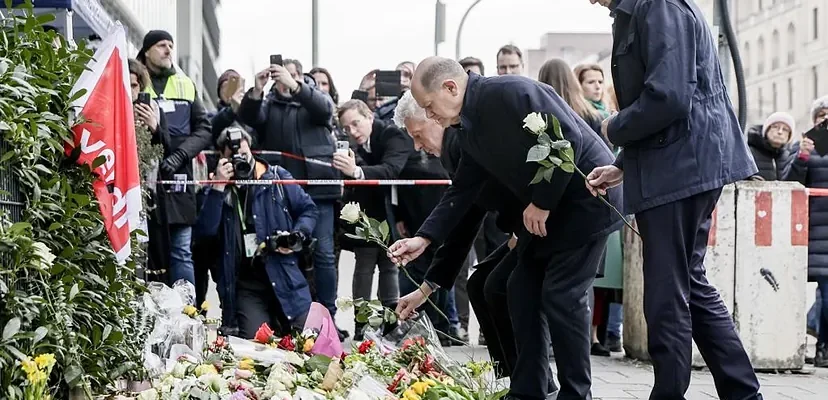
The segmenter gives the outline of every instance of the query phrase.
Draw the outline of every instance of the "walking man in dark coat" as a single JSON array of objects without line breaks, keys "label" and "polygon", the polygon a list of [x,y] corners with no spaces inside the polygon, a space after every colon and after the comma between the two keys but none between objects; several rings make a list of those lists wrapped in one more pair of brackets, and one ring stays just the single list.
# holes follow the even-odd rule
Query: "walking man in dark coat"
[{"label": "walking man in dark coat", "polygon": [[[530,185],[538,169],[537,164],[526,162],[529,149],[537,144],[538,137],[523,129],[523,118],[535,112],[554,115],[559,119],[564,137],[572,143],[575,164],[582,170],[590,170],[613,159],[612,153],[594,131],[585,124],[549,86],[522,76],[482,77],[473,73],[467,74],[455,60],[431,56],[419,65],[412,81],[412,94],[427,115],[445,127],[453,125],[458,128],[457,136],[463,151],[453,184],[414,237],[396,242],[389,250],[395,261],[407,263],[422,253],[429,244],[443,242],[476,200],[485,182],[492,178],[507,188],[520,200],[524,226],[518,230],[518,264],[508,282],[508,299],[519,357],[512,375],[510,397],[542,400],[547,395],[548,381],[545,365],[548,361],[548,348],[537,338],[544,333],[540,316],[545,316],[549,324],[560,384],[558,399],[591,399],[590,344],[590,320],[587,295],[605,248],[608,234],[621,226],[620,218],[583,188],[580,176],[556,170],[550,180]],[[611,203],[620,203],[620,191],[615,190],[607,196]]]},{"label": "walking man in dark coat", "polygon": [[703,263],[713,211],[724,185],[747,178],[757,172],[726,91],[714,40],[702,13],[693,1],[683,0],[589,0],[610,8],[614,17],[612,72],[617,98],[621,111],[603,122],[602,129],[612,143],[623,148],[614,164],[597,168],[589,174],[587,188],[598,194],[624,181],[625,212],[635,215],[643,241],[644,311],[648,326],[649,354],[653,361],[655,380],[650,399],[683,399],[690,382],[693,338],[713,375],[721,399],[761,399],[758,382],[730,315],[717,291],[707,280]]}]

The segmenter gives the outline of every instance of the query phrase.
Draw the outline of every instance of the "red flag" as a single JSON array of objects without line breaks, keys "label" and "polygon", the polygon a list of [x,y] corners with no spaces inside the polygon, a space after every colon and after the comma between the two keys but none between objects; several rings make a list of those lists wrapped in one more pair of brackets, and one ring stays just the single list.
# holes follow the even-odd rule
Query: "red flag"
[{"label": "red flag", "polygon": [[81,147],[78,163],[92,165],[97,158],[102,157],[106,160],[94,169],[98,176],[92,186],[100,206],[106,230],[119,262],[124,261],[131,253],[129,238],[130,232],[137,228],[142,204],[138,166],[138,160],[127,57],[127,45],[125,31],[120,23],[116,23],[95,53],[94,58],[73,88],[73,93],[85,88],[87,92],[72,104],[75,110],[85,122],[74,127],[74,143],[67,143],[65,149],[68,155],[76,147]]}]

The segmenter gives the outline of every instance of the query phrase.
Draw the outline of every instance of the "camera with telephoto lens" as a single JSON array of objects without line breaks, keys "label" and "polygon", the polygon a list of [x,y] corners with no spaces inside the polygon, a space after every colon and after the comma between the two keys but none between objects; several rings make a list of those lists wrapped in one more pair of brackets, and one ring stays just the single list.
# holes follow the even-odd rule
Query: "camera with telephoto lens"
[{"label": "camera with telephoto lens", "polygon": [[227,145],[232,152],[232,156],[230,162],[232,163],[234,171],[234,177],[237,179],[246,179],[250,177],[252,173],[252,166],[245,155],[239,153],[241,142],[244,137],[244,132],[239,128],[233,127],[228,129],[228,143]]},{"label": "camera with telephoto lens", "polygon": [[296,253],[300,252],[304,250],[312,251],[316,241],[316,239],[312,238],[308,239],[300,232],[277,232],[276,234],[268,237],[267,240],[267,244],[270,251],[277,252],[279,248],[288,249]]}]

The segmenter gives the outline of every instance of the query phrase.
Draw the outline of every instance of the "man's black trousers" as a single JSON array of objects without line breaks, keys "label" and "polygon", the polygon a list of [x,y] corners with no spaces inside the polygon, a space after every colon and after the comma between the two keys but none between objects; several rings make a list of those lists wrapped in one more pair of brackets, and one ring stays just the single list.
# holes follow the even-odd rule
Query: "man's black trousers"
[{"label": "man's black trousers", "polygon": [[648,327],[648,350],[653,364],[655,379],[650,399],[683,399],[690,382],[692,354],[692,338],[696,343],[714,379],[718,395],[721,399],[761,399],[758,380],[735,329],[734,323],[717,290],[707,281],[704,262],[711,222],[711,215],[721,194],[720,188],[643,211],[635,215],[643,243],[644,312]]},{"label": "man's black trousers", "polygon": [[[520,255],[518,262],[508,282],[508,305],[517,346],[517,359],[511,379],[510,395],[522,399],[542,399],[546,397],[550,372],[548,365],[549,346],[547,341],[539,340],[548,329],[555,358],[560,389],[557,400],[591,399],[590,336],[591,318],[588,302],[588,293],[594,280],[599,262],[603,259],[607,241],[607,235],[579,246],[540,256],[532,247],[537,246],[540,252],[545,252],[541,241],[533,244]],[[544,315],[549,328],[543,322]]]}]

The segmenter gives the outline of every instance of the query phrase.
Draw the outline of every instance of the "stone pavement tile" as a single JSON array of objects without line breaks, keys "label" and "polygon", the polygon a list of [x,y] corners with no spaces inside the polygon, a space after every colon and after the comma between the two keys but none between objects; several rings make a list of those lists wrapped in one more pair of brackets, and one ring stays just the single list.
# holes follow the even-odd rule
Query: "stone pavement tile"
[{"label": "stone pavement tile", "polygon": [[596,384],[604,383],[613,384],[639,384],[651,386],[653,382],[653,376],[651,372],[646,370],[636,371],[638,370],[624,370],[622,371],[609,371],[593,372],[593,379]]},{"label": "stone pavement tile", "polygon": [[635,395],[630,393],[629,391],[640,391],[645,390],[649,387],[646,385],[620,384],[594,384],[592,388],[592,394],[594,399],[635,399],[640,398]]}]

